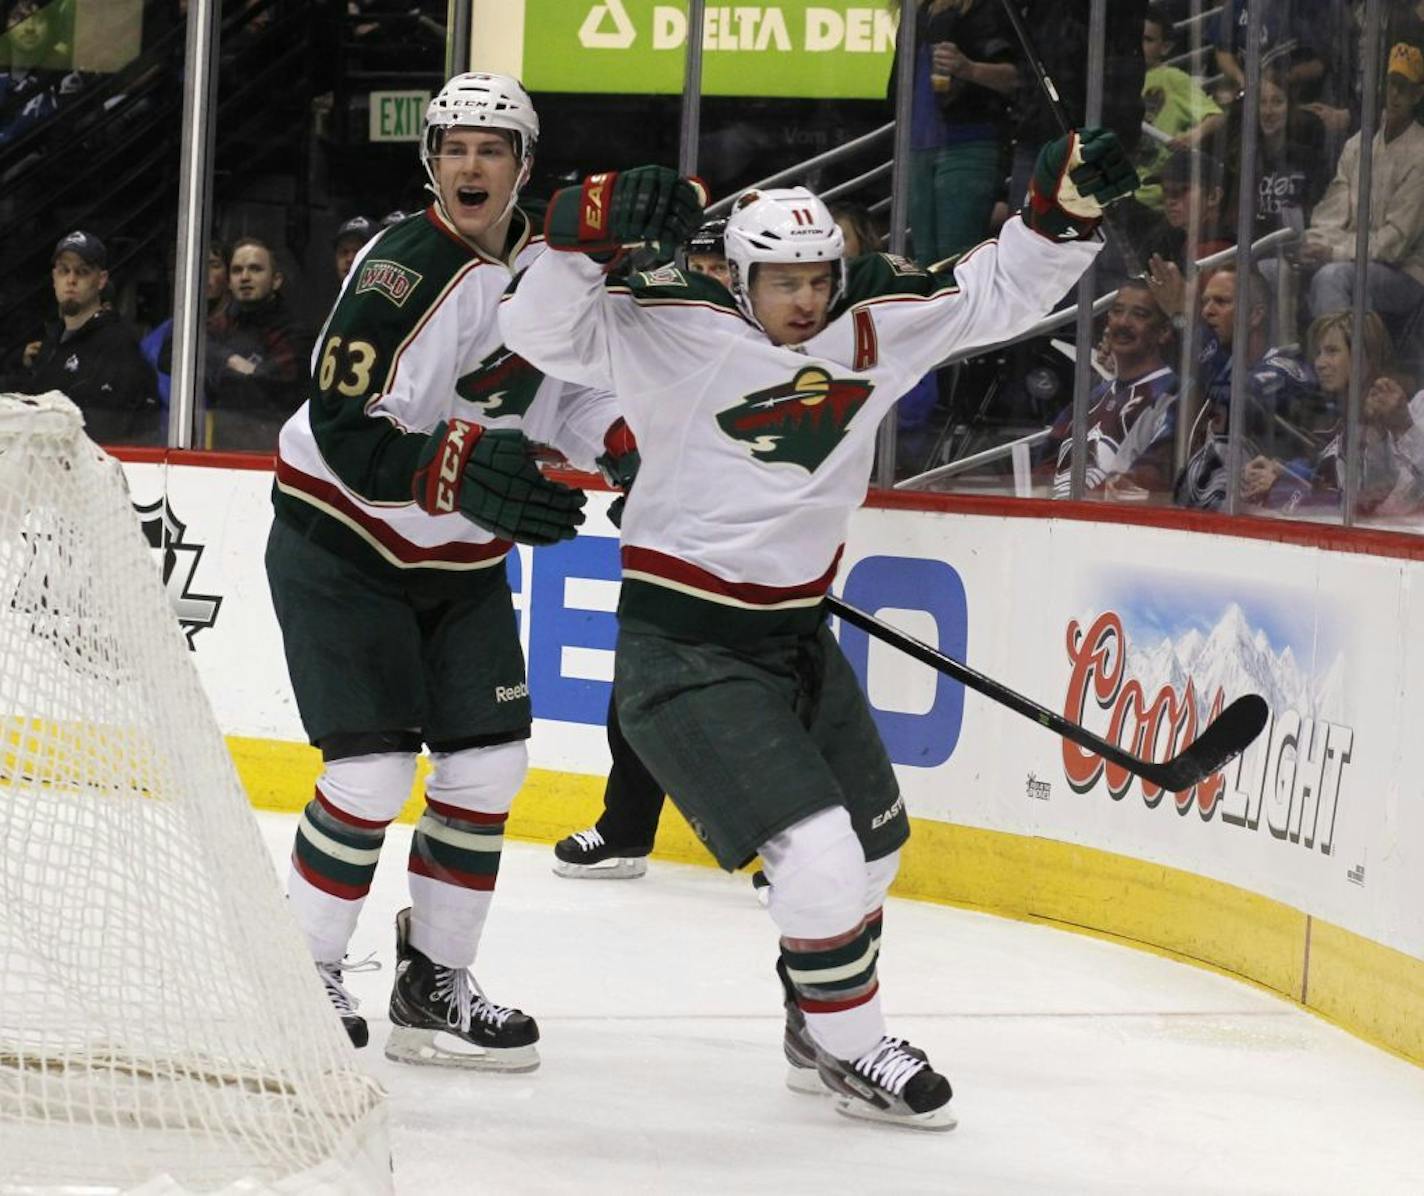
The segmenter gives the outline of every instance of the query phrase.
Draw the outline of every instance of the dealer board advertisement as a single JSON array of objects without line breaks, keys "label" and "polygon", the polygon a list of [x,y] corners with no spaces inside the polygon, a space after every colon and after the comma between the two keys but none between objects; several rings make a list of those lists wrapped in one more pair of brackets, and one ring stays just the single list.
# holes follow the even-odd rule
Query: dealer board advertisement
[{"label": "dealer board advertisement", "polygon": [[[849,627],[839,628],[842,647],[864,686],[914,816],[1085,845],[1208,876],[1270,897],[1412,954],[1424,955],[1424,804],[1418,790],[1424,751],[1407,712],[1424,687],[1424,610],[1414,562],[1159,529],[1056,521],[866,509],[855,516],[836,589],[845,597],[1131,751],[1161,759],[1184,746],[1224,704],[1246,692],[1262,693],[1272,712],[1266,732],[1238,761],[1185,794],[1164,793]],[[229,734],[301,741],[261,562],[270,515],[269,472],[130,464],[125,469],[221,727]],[[602,726],[610,690],[619,570],[615,533],[604,517],[608,495],[593,494],[585,534],[553,549],[520,550],[508,560],[537,719],[530,757],[541,768],[597,775],[608,766]]]}]

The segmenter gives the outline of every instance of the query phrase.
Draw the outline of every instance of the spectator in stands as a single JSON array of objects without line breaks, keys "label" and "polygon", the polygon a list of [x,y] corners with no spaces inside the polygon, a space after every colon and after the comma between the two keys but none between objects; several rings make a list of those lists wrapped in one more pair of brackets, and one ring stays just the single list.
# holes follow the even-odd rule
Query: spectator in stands
[{"label": "spectator in stands", "polygon": [[357,215],[347,220],[339,227],[333,242],[334,264],[338,279],[344,283],[357,253],[379,230],[369,218],[362,215]]},{"label": "spectator in stands", "polygon": [[[1415,122],[1415,108],[1424,97],[1424,55],[1418,46],[1399,42],[1390,50],[1383,116],[1372,147],[1373,169],[1368,241],[1367,306],[1387,317],[1406,315],[1424,302],[1424,128]],[[1308,301],[1311,314],[1322,314],[1351,308],[1353,297],[1361,140],[1358,132],[1345,143],[1334,178],[1316,207],[1297,256],[1304,267],[1317,269],[1310,284]]]},{"label": "spectator in stands", "polygon": [[34,0],[16,0],[10,7],[3,36],[0,40],[0,114],[0,147],[13,143],[54,115],[66,99],[82,89],[84,79],[69,68],[72,54],[61,6]]},{"label": "spectator in stands", "polygon": [[[1148,0],[1112,0],[1106,32],[1102,125],[1115,132],[1129,157],[1137,153],[1145,108],[1142,96],[1145,68],[1142,47],[1142,33]],[[1088,34],[1091,0],[1018,0],[1026,24],[1036,37],[1036,48],[1059,93],[1071,124],[1083,124],[1086,113]],[[1022,206],[1038,150],[1059,135],[1059,128],[1032,70],[1023,69],[1014,108],[1017,120],[1013,130],[1014,144],[1009,201],[1011,211]]]},{"label": "spectator in stands", "polygon": [[[1019,84],[1014,35],[997,0],[922,0],[916,9],[911,151],[910,225],[916,259],[924,266],[955,256],[986,238],[994,205],[1000,194],[1009,142],[1010,104]],[[895,95],[896,78],[892,71],[890,94]]]},{"label": "spectator in stands", "polygon": [[[1261,52],[1263,63],[1279,62],[1284,67],[1286,84],[1293,97],[1302,103],[1318,100],[1328,73],[1326,55],[1334,22],[1329,19],[1333,11],[1341,7],[1338,0],[1292,0],[1287,3],[1264,3],[1261,16]],[[1238,97],[1244,93],[1245,83],[1244,51],[1249,17],[1248,0],[1231,0],[1222,6],[1215,37],[1215,58],[1218,69],[1234,88]]]},{"label": "spectator in stands", "polygon": [[18,368],[0,380],[0,390],[37,394],[53,390],[64,392],[83,411],[88,436],[105,444],[156,444],[159,432],[157,383],[153,371],[141,355],[136,334],[103,298],[109,279],[106,248],[94,234],[75,230],[60,240],[54,249],[51,273],[59,319],[45,326],[43,337],[24,346]]},{"label": "spectator in stands", "polygon": [[864,205],[850,201],[839,201],[828,204],[828,209],[843,235],[845,242],[845,255],[847,259],[869,253],[881,252],[882,237],[871,214]]},{"label": "spectator in stands", "polygon": [[[1182,506],[1217,509],[1225,504],[1228,479],[1226,471],[1228,422],[1232,414],[1231,386],[1238,280],[1234,262],[1216,268],[1205,277],[1200,296],[1200,340],[1196,348],[1198,409],[1188,441],[1189,460],[1175,484],[1175,501]],[[1244,289],[1249,306],[1244,434],[1250,456],[1273,449],[1282,435],[1298,440],[1301,434],[1288,431],[1291,416],[1314,399],[1311,381],[1304,367],[1285,350],[1269,346],[1269,288],[1264,278],[1253,270]],[[1155,257],[1149,267],[1149,284],[1170,318],[1179,315],[1190,298],[1176,265]]]},{"label": "spectator in stands", "polygon": [[[1253,241],[1282,227],[1302,232],[1327,185],[1330,173],[1325,126],[1319,117],[1291,100],[1285,63],[1274,62],[1262,70],[1257,115],[1256,199]],[[1233,165],[1223,210],[1228,214],[1236,212],[1237,170],[1244,127],[1239,104],[1232,109],[1227,127],[1225,160]]]},{"label": "spectator in stands", "polygon": [[235,243],[228,266],[230,299],[209,324],[207,403],[213,420],[212,448],[272,451],[282,423],[302,401],[308,346],[287,311],[282,290],[284,279],[269,245],[255,237],[244,237]]},{"label": "spectator in stands", "polygon": [[1221,160],[1211,154],[1189,150],[1178,150],[1170,156],[1161,169],[1160,178],[1163,202],[1162,219],[1142,241],[1144,256],[1157,255],[1186,269],[1191,239],[1195,235],[1197,260],[1235,244],[1234,228],[1225,208],[1226,174]]},{"label": "spectator in stands", "polygon": [[[141,342],[141,350],[145,358],[156,369],[162,415],[165,419],[171,397],[172,344],[173,318],[169,317],[153,329]],[[211,241],[207,258],[205,292],[206,318],[211,329],[213,319],[223,308],[228,295],[228,251],[220,242]]]},{"label": "spectator in stands", "polygon": [[[1139,175],[1144,179],[1160,179],[1162,169],[1173,152],[1198,148],[1222,128],[1225,118],[1221,109],[1189,74],[1165,61],[1176,46],[1171,20],[1161,7],[1152,5],[1148,8],[1143,30],[1143,54],[1147,68],[1143,88],[1145,119],[1160,136],[1143,133],[1137,160]],[[1134,194],[1138,202],[1158,211],[1162,208],[1161,182],[1147,182]]]},{"label": "spectator in stands", "polygon": [[[1104,341],[1115,375],[1099,384],[1091,395],[1087,421],[1086,495],[1122,500],[1145,500],[1171,494],[1178,386],[1176,372],[1166,363],[1174,340],[1171,323],[1144,282],[1128,280],[1119,289],[1107,315]],[[1073,406],[1070,402],[1053,422],[1052,433],[1053,498],[1069,498],[1074,445],[1072,435]]]},{"label": "spectator in stands", "polygon": [[[1356,508],[1362,514],[1393,515],[1415,513],[1424,508],[1424,391],[1409,400],[1405,385],[1391,370],[1392,348],[1388,332],[1379,316],[1367,312],[1362,327],[1364,375],[1361,384],[1361,476]],[[1344,420],[1342,413],[1317,453],[1289,460],[1257,455],[1243,469],[1241,500],[1288,513],[1317,506],[1337,507],[1345,485]],[[1349,310],[1321,316],[1309,328],[1308,343],[1320,389],[1331,397],[1335,411],[1344,413],[1350,387],[1354,317]]]}]

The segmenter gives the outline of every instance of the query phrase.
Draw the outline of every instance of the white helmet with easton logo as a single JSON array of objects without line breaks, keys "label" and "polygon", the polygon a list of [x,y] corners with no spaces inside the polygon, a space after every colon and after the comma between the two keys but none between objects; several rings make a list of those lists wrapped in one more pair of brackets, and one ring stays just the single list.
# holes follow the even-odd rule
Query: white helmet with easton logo
[{"label": "white helmet with easton logo", "polygon": [[844,236],[824,203],[814,193],[803,187],[744,191],[735,201],[724,234],[732,294],[744,315],[760,328],[752,309],[749,292],[753,267],[759,263],[807,263],[821,261],[833,263],[833,288],[830,303],[832,307],[845,291]]},{"label": "white helmet with easton logo", "polygon": [[519,80],[507,74],[466,73],[451,78],[431,101],[426,110],[420,157],[433,191],[439,196],[432,160],[439,151],[444,131],[451,128],[503,130],[513,134],[513,150],[520,163],[520,172],[509,203],[509,208],[528,179],[539,134],[539,123],[532,99]]}]

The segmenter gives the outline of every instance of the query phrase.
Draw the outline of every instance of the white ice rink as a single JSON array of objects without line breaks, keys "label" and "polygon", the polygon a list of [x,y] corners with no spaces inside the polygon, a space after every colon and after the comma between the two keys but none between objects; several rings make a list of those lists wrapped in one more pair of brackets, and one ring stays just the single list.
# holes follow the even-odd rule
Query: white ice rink
[{"label": "white ice rink", "polygon": [[[394,1065],[383,1058],[395,911],[406,903],[404,865],[410,828],[393,826],[351,955],[377,950],[384,970],[349,977],[373,1032],[362,1059],[390,1093],[397,1192],[411,1196],[481,1193],[841,1193],[851,1196],[923,1193],[1363,1193],[1424,1193],[1424,1073],[1274,998],[1218,975],[1081,935],[918,902],[892,901],[887,909],[880,976],[891,1029],[922,1046],[954,1085],[959,1127],[939,1134],[876,1126],[836,1116],[828,1100],[794,1094],[783,1087],[780,992],[772,970],[776,935],[746,878],[653,860],[644,879],[614,883],[554,878],[549,847],[509,842],[476,974],[494,1000],[522,1007],[540,1021],[542,1067],[528,1076],[485,1075]],[[263,814],[263,828],[284,877],[295,819]]]}]

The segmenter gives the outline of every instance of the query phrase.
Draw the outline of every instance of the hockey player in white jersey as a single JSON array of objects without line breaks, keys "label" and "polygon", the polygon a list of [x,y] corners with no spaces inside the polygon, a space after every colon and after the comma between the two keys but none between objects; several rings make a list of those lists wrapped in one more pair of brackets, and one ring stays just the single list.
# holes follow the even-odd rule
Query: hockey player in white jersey
[{"label": "hockey player in white jersey", "polygon": [[281,430],[267,570],[297,704],[310,740],[322,750],[323,769],[296,835],[288,893],[331,997],[358,1047],[368,1032],[344,985],[342,961],[376,867],[386,828],[409,797],[422,745],[429,749],[432,767],[408,862],[412,907],[399,915],[387,1055],[404,1062],[525,1071],[538,1063],[535,1020],[486,997],[469,975],[496,883],[505,820],[525,774],[532,709],[504,562],[513,541],[546,545],[575,535],[584,495],[541,476],[530,439],[551,442],[580,464],[591,466],[617,416],[611,396],[549,379],[501,343],[496,308],[514,270],[533,262],[544,249],[515,200],[528,176],[539,128],[532,101],[516,79],[471,73],[451,79],[429,105],[421,154],[435,197],[427,211],[385,230],[360,251],[314,351],[309,399]]},{"label": "hockey player in white jersey", "polygon": [[693,185],[660,166],[595,176],[553,197],[545,227],[550,252],[522,274],[500,312],[506,343],[545,371],[614,391],[642,450],[642,465],[622,523],[623,578],[615,682],[624,733],[724,868],[734,869],[760,854],[771,882],[769,911],[781,934],[778,967],[786,996],[786,1048],[793,1088],[831,1092],[844,1114],[932,1129],[952,1127],[951,1086],[920,1049],[886,1032],[876,973],[882,905],[909,829],[903,800],[858,683],[826,626],[823,600],[834,579],[850,513],[864,499],[878,423],[898,398],[951,351],[1012,337],[1043,316],[1077,279],[1098,248],[1088,239],[1106,202],[1136,188],[1136,176],[1113,135],[1092,129],[1044,148],[1028,205],[999,235],[936,272],[882,253],[844,261],[842,235],[820,200],[802,188],[745,193],[737,199],[725,231],[731,290],[670,266],[608,284],[605,263],[627,245],[681,241],[698,221]]}]

